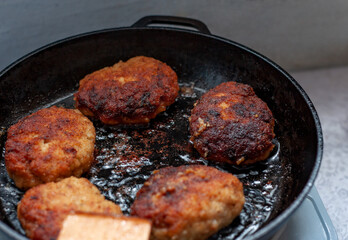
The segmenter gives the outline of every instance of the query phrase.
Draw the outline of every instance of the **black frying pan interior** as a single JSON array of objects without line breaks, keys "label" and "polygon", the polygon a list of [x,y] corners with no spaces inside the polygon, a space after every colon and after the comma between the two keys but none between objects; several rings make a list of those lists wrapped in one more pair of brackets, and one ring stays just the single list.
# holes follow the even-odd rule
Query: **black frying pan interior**
[{"label": "black frying pan interior", "polygon": [[[246,199],[246,203],[241,215],[232,224],[215,235],[210,239],[240,239],[253,236],[266,237],[274,232],[275,228],[261,232],[297,199],[307,185],[312,173],[318,166],[318,158],[320,134],[318,130],[318,121],[313,114],[313,108],[305,94],[287,74],[263,57],[240,45],[217,37],[181,30],[154,28],[123,28],[102,31],[84,35],[58,42],[26,57],[0,74],[0,118],[1,136],[0,147],[3,152],[7,128],[23,117],[41,108],[55,105],[73,108],[74,104],[72,94],[77,90],[79,80],[87,74],[103,67],[112,65],[116,62],[140,55],[150,56],[165,62],[177,72],[181,90],[180,95],[175,103],[146,126],[130,127],[113,127],[94,122],[97,130],[96,151],[96,161],[90,172],[86,175],[102,192],[109,199],[119,204],[126,215],[137,191],[153,170],[167,166],[178,166],[184,164],[201,164],[210,165],[234,174],[243,182]],[[258,96],[266,102],[273,113],[276,120],[275,133],[277,146],[268,160],[245,168],[210,163],[201,158],[189,143],[188,118],[194,102],[206,91],[225,81],[236,81],[251,85]],[[16,216],[16,206],[23,193],[17,189],[7,175],[2,154],[0,168],[0,201],[1,221],[19,233],[24,235]]]}]

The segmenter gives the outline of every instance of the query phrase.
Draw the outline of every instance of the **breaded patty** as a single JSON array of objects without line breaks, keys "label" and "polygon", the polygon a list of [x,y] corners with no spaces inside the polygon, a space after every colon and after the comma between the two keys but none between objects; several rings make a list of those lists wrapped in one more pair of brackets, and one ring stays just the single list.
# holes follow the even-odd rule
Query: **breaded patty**
[{"label": "breaded patty", "polygon": [[10,177],[13,179],[18,188],[25,189],[44,183],[60,180],[67,177],[74,176],[79,177],[83,173],[89,170],[94,157],[95,129],[91,121],[77,110],[67,109],[53,106],[49,108],[40,110],[22,119],[8,129],[7,140],[5,146],[5,164]]},{"label": "breaded patty", "polygon": [[165,111],[167,106],[171,105],[175,100],[178,94],[179,88],[176,73],[167,65],[160,61],[149,57],[140,56],[132,58],[125,62],[121,61],[110,67],[106,67],[85,76],[80,82],[80,86],[78,91],[75,95],[76,106],[83,113],[88,116],[92,116],[98,119],[105,124],[125,124],[146,123],[155,118],[158,113]]},{"label": "breaded patty", "polygon": [[122,214],[119,206],[112,202],[104,199],[104,197],[94,185],[84,178],[80,178],[70,177],[56,183],[49,183],[40,185],[32,188],[27,191],[18,205],[17,212],[19,220],[27,235],[30,239],[41,240],[52,240],[57,238],[60,230],[65,219],[68,215],[78,212],[85,213],[100,213],[113,215]]},{"label": "breaded patty", "polygon": [[275,136],[274,131],[274,119],[272,113],[265,102],[257,97],[253,89],[249,85],[233,82],[225,82],[210,90],[202,96],[191,111],[190,126],[191,140],[200,155],[209,160],[239,165],[240,164],[249,164],[266,159],[274,147],[272,141]]},{"label": "breaded patty", "polygon": [[222,228],[230,224],[240,213],[244,204],[243,184],[236,177],[231,174],[223,172],[211,167],[196,165],[192,166],[166,167],[154,172],[154,174],[149,178],[138,192],[135,200],[131,208],[131,214],[135,216],[152,220],[152,225],[151,240],[175,239],[186,240],[202,240],[207,238]]}]

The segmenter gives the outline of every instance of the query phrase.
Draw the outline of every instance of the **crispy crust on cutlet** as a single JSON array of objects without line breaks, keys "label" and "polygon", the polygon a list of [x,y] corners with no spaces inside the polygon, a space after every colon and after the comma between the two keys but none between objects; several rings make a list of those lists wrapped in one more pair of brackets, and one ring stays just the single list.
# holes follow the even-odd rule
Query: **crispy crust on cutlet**
[{"label": "crispy crust on cutlet", "polygon": [[206,159],[221,162],[226,162],[237,165],[242,164],[248,164],[263,160],[268,157],[274,146],[272,141],[275,136],[274,131],[274,119],[272,113],[266,104],[261,99],[257,97],[254,91],[249,85],[233,82],[225,82],[210,90],[201,97],[191,112],[190,125],[191,140],[199,153]]},{"label": "crispy crust on cutlet", "polygon": [[22,189],[26,189],[46,182],[57,181],[70,176],[79,176],[90,169],[94,156],[95,129],[91,121],[77,110],[61,108],[53,106],[49,108],[40,110],[20,120],[8,129],[7,140],[5,146],[5,164],[10,177],[14,180],[16,186]]},{"label": "crispy crust on cutlet", "polygon": [[131,215],[152,220],[153,225],[151,239],[182,239],[200,240],[205,239],[230,223],[240,214],[244,204],[243,184],[236,177],[229,173],[222,172],[214,168],[200,165],[194,165],[192,166],[168,167],[155,171],[153,175],[149,178],[138,192],[135,200],[131,208]]},{"label": "crispy crust on cutlet", "polygon": [[176,73],[167,65],[160,61],[149,57],[139,56],[132,58],[125,62],[121,61],[110,67],[106,67],[85,76],[80,82],[80,86],[78,91],[75,95],[76,107],[83,113],[88,116],[93,116],[98,119],[107,124],[123,124],[146,123],[155,118],[157,114],[163,111],[174,102],[179,90]]},{"label": "crispy crust on cutlet", "polygon": [[18,218],[26,232],[27,236],[31,239],[40,240],[47,240],[56,239],[62,226],[64,219],[69,215],[77,212],[86,213],[98,213],[114,215],[122,214],[119,206],[110,201],[106,200],[96,187],[85,178],[80,178],[70,177],[56,183],[49,183],[40,185],[32,188],[26,192],[18,205],[17,212]]}]

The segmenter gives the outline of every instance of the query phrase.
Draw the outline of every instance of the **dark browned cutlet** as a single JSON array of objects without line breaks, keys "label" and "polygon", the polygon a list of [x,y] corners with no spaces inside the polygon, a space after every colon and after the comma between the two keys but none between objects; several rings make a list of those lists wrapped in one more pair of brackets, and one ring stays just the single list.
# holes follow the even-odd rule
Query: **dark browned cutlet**
[{"label": "dark browned cutlet", "polygon": [[191,112],[190,123],[190,127],[191,139],[197,151],[205,158],[212,161],[225,162],[236,165],[245,164],[249,164],[266,159],[274,147],[272,141],[275,137],[274,130],[274,119],[272,113],[265,102],[258,98],[250,85],[234,82],[225,82],[210,90],[203,95],[197,102]]}]

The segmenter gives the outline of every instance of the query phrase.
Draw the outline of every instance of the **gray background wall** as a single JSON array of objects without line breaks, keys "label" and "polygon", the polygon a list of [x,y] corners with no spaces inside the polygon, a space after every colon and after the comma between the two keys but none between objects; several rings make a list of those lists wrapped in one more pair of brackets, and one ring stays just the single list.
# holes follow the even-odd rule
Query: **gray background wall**
[{"label": "gray background wall", "polygon": [[342,0],[242,0],[179,0],[175,1],[151,0],[144,1],[136,0],[86,0],[82,1],[62,0],[1,0],[0,5],[0,70],[25,54],[50,42],[80,33],[106,28],[128,26],[143,16],[154,14],[184,16],[199,19],[207,24],[212,33],[241,43],[254,49],[270,58],[287,70],[297,70],[342,65],[346,65],[348,61],[348,1]]}]

